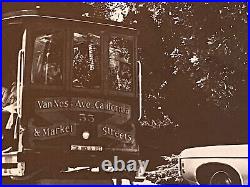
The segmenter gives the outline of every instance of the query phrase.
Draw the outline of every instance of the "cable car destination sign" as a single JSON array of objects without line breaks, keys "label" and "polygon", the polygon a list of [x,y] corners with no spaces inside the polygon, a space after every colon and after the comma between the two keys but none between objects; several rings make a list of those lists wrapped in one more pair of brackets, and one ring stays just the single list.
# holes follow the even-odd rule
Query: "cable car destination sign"
[{"label": "cable car destination sign", "polygon": [[86,110],[96,112],[108,112],[116,114],[124,115],[128,115],[130,118],[131,112],[131,107],[128,105],[121,103],[108,100],[87,98],[73,98],[69,99],[65,98],[44,98],[36,101],[36,111],[41,111],[39,112],[46,111],[54,111],[61,110],[59,111],[71,109],[72,110]]},{"label": "cable car destination sign", "polygon": [[[102,99],[90,98],[72,97],[74,98],[58,97],[50,97],[48,98],[40,98],[35,101],[35,111],[36,115],[48,122],[48,124],[37,124],[36,122],[32,122],[33,136],[36,139],[48,139],[57,137],[67,135],[71,136],[76,135],[77,126],[83,123],[89,124],[96,123],[98,137],[106,137],[112,139],[116,139],[119,141],[129,143],[133,143],[134,139],[134,132],[127,132],[122,129],[127,125],[127,123],[131,118],[131,106],[126,104],[114,101]],[[101,113],[106,113],[107,117],[102,120],[97,120],[98,116],[105,116]]]}]

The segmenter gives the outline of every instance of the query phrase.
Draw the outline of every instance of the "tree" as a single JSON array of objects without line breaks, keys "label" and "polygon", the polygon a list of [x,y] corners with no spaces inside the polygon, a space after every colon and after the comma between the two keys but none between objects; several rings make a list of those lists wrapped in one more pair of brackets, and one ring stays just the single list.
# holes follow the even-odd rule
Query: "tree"
[{"label": "tree", "polygon": [[[197,138],[187,144],[194,144],[198,142],[201,144],[209,143],[209,138],[210,134],[214,134],[212,143],[240,142],[241,132],[243,129],[247,129],[247,70],[247,7],[245,3],[129,3],[130,10],[124,21],[131,24],[142,31],[139,38],[139,43],[141,59],[143,63],[144,97],[145,121],[158,122],[159,125],[164,120],[164,116],[169,116],[173,122],[164,124],[170,125],[174,128],[180,126],[179,134],[188,139],[195,136]],[[247,138],[246,133],[241,138]]]}]

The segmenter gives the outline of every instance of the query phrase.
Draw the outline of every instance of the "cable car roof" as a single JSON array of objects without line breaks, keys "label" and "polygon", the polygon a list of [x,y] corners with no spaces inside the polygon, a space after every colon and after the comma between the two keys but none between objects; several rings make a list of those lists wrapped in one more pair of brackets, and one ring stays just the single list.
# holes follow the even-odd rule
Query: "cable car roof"
[{"label": "cable car roof", "polygon": [[89,18],[83,17],[81,17],[82,19],[66,17],[58,16],[54,16],[46,14],[41,13],[37,10],[21,10],[17,11],[4,13],[2,17],[2,21],[7,20],[9,20],[19,18],[30,18],[34,17],[51,19],[55,19],[65,21],[69,21],[85,23],[90,24],[102,26],[104,26],[118,28],[132,31],[136,32],[138,31],[134,28],[125,26],[118,25],[120,24],[117,22],[112,22],[112,24],[99,22],[94,21]]}]

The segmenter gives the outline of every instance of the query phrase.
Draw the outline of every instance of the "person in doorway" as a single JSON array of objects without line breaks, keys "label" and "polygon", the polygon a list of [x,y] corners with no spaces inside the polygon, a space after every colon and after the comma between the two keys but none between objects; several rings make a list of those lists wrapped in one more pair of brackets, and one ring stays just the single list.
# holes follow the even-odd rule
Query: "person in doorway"
[{"label": "person in doorway", "polygon": [[14,143],[13,126],[15,123],[17,119],[17,89],[16,82],[12,82],[10,90],[5,87],[2,87],[2,138],[3,142],[2,153],[6,153],[12,151],[14,147]]},{"label": "person in doorway", "polygon": [[2,88],[2,108],[6,106],[7,101],[8,97],[8,90],[4,85]]}]

